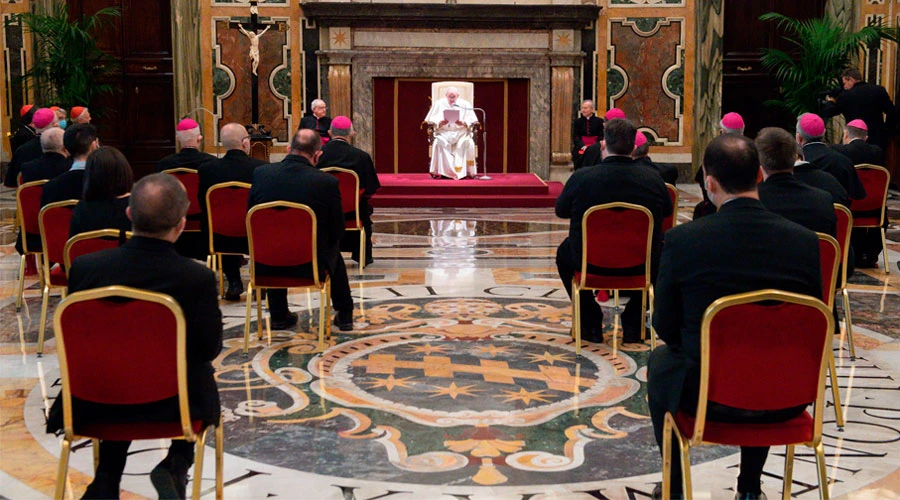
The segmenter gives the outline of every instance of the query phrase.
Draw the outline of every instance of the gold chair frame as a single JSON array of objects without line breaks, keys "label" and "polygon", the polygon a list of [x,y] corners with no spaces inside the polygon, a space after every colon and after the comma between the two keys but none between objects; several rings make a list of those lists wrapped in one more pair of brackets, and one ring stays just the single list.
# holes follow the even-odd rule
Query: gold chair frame
[{"label": "gold chair frame", "polygon": [[702,322],[701,337],[700,390],[695,419],[694,433],[689,441],[680,432],[673,416],[670,412],[666,412],[663,435],[663,470],[662,499],[671,499],[672,433],[676,436],[680,449],[684,495],[687,500],[692,500],[690,464],[690,447],[707,443],[703,439],[708,404],[710,343],[710,325],[716,314],[729,307],[763,301],[779,301],[816,308],[825,318],[827,325],[819,369],[817,394],[814,402],[813,427],[813,435],[810,441],[798,443],[786,443],[786,452],[783,482],[783,500],[790,500],[795,445],[802,444],[813,449],[816,457],[817,472],[819,483],[820,500],[828,500],[829,496],[822,435],[825,377],[828,366],[827,352],[831,350],[834,321],[832,314],[825,303],[813,297],[771,289],[756,291],[723,297],[713,302],[705,311]]},{"label": "gold chair frame", "polygon": [[[824,303],[830,310],[834,310],[834,301],[836,284],[839,265],[843,258],[840,245],[837,240],[829,235],[816,232],[821,243],[823,241],[832,246],[838,257],[833,263],[833,266],[830,274],[832,278],[830,283],[826,283],[823,289]],[[836,424],[839,431],[843,431],[845,424],[839,386],[833,349],[827,349],[829,374],[831,381]]]},{"label": "gold chair frame", "polygon": [[214,246],[213,223],[213,219],[210,207],[210,194],[215,190],[236,187],[250,189],[252,184],[234,181],[214,184],[208,190],[205,197],[207,217],[207,222],[209,246],[209,254],[207,258],[207,267],[216,273],[218,277],[219,290],[220,296],[224,296],[224,276],[222,268],[222,255],[236,255],[243,256],[243,254],[216,251]]},{"label": "gold chair frame", "polygon": [[887,180],[884,190],[884,194],[881,203],[881,212],[877,226],[875,225],[857,225],[854,223],[853,227],[857,228],[876,229],[880,232],[882,244],[882,252],[885,274],[890,274],[890,268],[887,254],[886,235],[884,227],[886,216],[886,204],[891,176],[890,171],[881,166],[870,164],[859,164],[854,166],[857,171],[862,170],[874,170],[883,172]]},{"label": "gold chair frame", "polygon": [[844,240],[838,242],[841,248],[842,260],[842,264],[839,282],[836,285],[836,291],[840,291],[842,298],[842,304],[844,313],[845,329],[846,330],[851,361],[855,361],[856,357],[853,335],[852,321],[849,297],[849,293],[847,287],[848,278],[847,273],[849,258],[849,252],[853,222],[853,216],[851,210],[839,203],[833,204],[835,212],[840,212],[848,220],[848,228]]},{"label": "gold chair frame", "polygon": [[[597,211],[621,208],[640,212],[648,218],[648,229],[645,260],[645,285],[640,288],[623,288],[614,290],[616,303],[618,307],[618,290],[642,290],[642,311],[641,338],[646,339],[646,319],[644,313],[647,309],[648,295],[650,299],[650,315],[652,319],[652,301],[653,291],[650,277],[651,273],[651,259],[653,228],[653,217],[651,212],[643,206],[622,202],[614,202],[594,206],[587,210],[582,217],[582,256],[580,268],[581,280],[574,276],[572,282],[573,331],[575,336],[576,356],[580,356],[582,335],[581,328],[580,293],[586,290],[598,290],[606,288],[593,288],[587,286],[587,247],[589,236],[587,229],[588,216]],[[651,334],[651,347],[655,348],[655,337]],[[613,331],[613,345],[615,349],[617,338]]]},{"label": "gold chair frame", "polygon": [[[166,307],[176,319],[176,341],[178,400],[182,434],[170,437],[173,439],[182,439],[197,444],[195,456],[192,496],[195,500],[200,498],[204,450],[209,428],[214,426],[206,426],[199,435],[193,431],[190,416],[187,385],[186,336],[186,328],[184,316],[180,305],[169,295],[122,286],[109,286],[101,288],[75,292],[61,302],[54,313],[54,325],[57,336],[59,365],[62,390],[64,433],[57,475],[55,498],[60,500],[64,498],[69,455],[74,441],[86,438],[92,439],[95,470],[97,465],[99,440],[88,436],[77,435],[74,431],[72,409],[72,397],[69,385],[69,368],[65,347],[65,334],[62,328],[62,316],[67,308],[77,303],[113,297],[118,297],[155,303]],[[215,483],[216,499],[223,499],[223,430],[221,418],[214,428],[216,472]]]},{"label": "gold chair frame", "polygon": [[328,167],[321,170],[324,172],[335,172],[352,175],[355,180],[356,186],[354,190],[356,197],[354,202],[355,224],[356,228],[347,228],[345,223],[345,230],[352,231],[356,231],[360,232],[359,267],[360,272],[362,272],[366,262],[367,256],[365,251],[366,247],[366,240],[367,234],[362,222],[360,211],[360,181],[358,175],[353,171],[348,169],[337,167]]},{"label": "gold chair frame", "polygon": [[[18,185],[16,192],[16,224],[21,233],[23,252],[20,259],[19,272],[19,277],[16,294],[16,312],[20,311],[24,300],[24,291],[25,269],[26,259],[28,255],[36,255],[39,259],[42,252],[28,250],[27,237],[25,232],[24,213],[20,197],[20,191],[48,183],[48,180],[38,180]],[[43,276],[40,270],[42,266],[38,265],[39,281],[43,289]]]},{"label": "gold chair frame", "polygon": [[298,203],[283,201],[274,201],[253,206],[247,213],[246,221],[250,256],[250,281],[246,295],[246,311],[244,335],[244,348],[243,353],[246,358],[249,352],[249,345],[251,302],[252,291],[256,291],[258,340],[263,338],[261,302],[261,288],[283,288],[281,287],[261,287],[256,284],[256,277],[253,239],[251,227],[251,216],[258,211],[273,208],[289,208],[302,210],[308,213],[312,220],[311,243],[313,251],[312,268],[313,278],[313,285],[291,288],[316,288],[320,293],[320,298],[318,334],[318,350],[324,350],[326,335],[330,335],[331,330],[330,311],[330,291],[331,281],[328,275],[324,281],[320,280],[319,274],[317,240],[317,218],[311,207]]},{"label": "gold chair frame", "polygon": [[[45,337],[45,331],[50,290],[52,288],[59,288],[62,290],[61,297],[65,298],[67,289],[67,285],[52,285],[50,277],[51,266],[48,253],[44,251],[41,253],[41,263],[43,280],[41,313],[39,325],[39,335],[37,353],[37,357],[42,357]],[[71,199],[62,201],[51,203],[41,208],[38,218],[42,245],[42,251],[47,249],[47,242],[46,233],[44,227],[44,214],[49,211],[59,208],[68,207],[73,207],[78,204],[78,200]]]},{"label": "gold chair frame", "polygon": [[665,183],[666,189],[670,194],[670,198],[673,202],[672,225],[673,228],[678,225],[678,211],[679,193],[677,187],[674,185],[669,183]]},{"label": "gold chair frame", "polygon": [[[101,229],[78,234],[68,239],[64,248],[64,260],[67,276],[72,264],[72,259],[70,255],[71,248],[77,243],[86,240],[109,237],[112,238],[119,239],[121,234],[120,230],[114,229]],[[125,232],[126,239],[130,239],[134,233],[130,231]]]}]

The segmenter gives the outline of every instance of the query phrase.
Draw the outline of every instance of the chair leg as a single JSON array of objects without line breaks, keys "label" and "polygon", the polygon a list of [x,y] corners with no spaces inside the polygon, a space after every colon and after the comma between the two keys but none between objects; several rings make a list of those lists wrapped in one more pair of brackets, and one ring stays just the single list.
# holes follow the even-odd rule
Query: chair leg
[{"label": "chair leg", "polygon": [[366,232],[363,227],[360,231],[360,246],[359,257],[360,257],[359,268],[361,273],[366,264],[367,256],[365,252],[366,244]]},{"label": "chair leg", "polygon": [[787,445],[786,450],[784,470],[783,489],[783,494],[782,496],[783,500],[791,500],[792,477],[794,457],[794,445]]},{"label": "chair leg", "polygon": [[216,266],[218,274],[218,278],[220,290],[220,295],[224,297],[225,290],[224,279],[224,274],[222,261],[223,257],[222,254],[217,254],[216,257],[217,262]]},{"label": "chair leg", "polygon": [[16,300],[16,310],[17,312],[21,310],[24,301],[23,297],[24,291],[25,267],[26,261],[26,255],[22,255],[20,259],[19,274],[19,280],[17,285]]},{"label": "chair leg", "polygon": [[646,316],[647,300],[648,290],[643,288],[641,298],[642,304],[640,314],[641,321],[640,328],[640,337],[642,341],[646,340]]},{"label": "chair leg", "polygon": [[243,353],[244,357],[247,357],[249,350],[249,336],[251,308],[251,300],[253,293],[253,283],[251,282],[248,286],[246,297],[246,313],[245,317],[244,340],[244,346]]},{"label": "chair leg", "polygon": [[817,471],[819,483],[819,494],[820,500],[829,500],[829,486],[827,478],[823,444],[820,440],[815,447]]},{"label": "chair leg", "polygon": [[67,475],[68,461],[71,448],[71,442],[65,437],[63,437],[57,475],[57,480],[54,498],[58,500],[62,500],[64,497]]},{"label": "chair leg", "polygon": [[682,480],[685,500],[692,500],[692,489],[690,465],[690,447],[688,443],[680,439],[681,455]]},{"label": "chair leg", "polygon": [[99,451],[100,441],[99,439],[92,439],[92,444],[93,468],[95,475],[99,465],[100,453]]},{"label": "chair leg", "polygon": [[216,500],[222,500],[223,496],[224,466],[224,433],[222,425],[221,415],[215,431],[215,446],[216,468],[215,475]]},{"label": "chair leg", "polygon": [[653,324],[654,305],[655,299],[655,292],[652,283],[649,287],[649,314],[650,332],[651,350],[656,349],[656,333]]},{"label": "chair leg", "polygon": [[830,351],[828,356],[829,370],[831,381],[835,414],[836,424],[840,432],[843,432],[845,424],[840,394],[840,390],[837,376],[834,356],[832,351]]},{"label": "chair leg", "polygon": [[885,228],[880,228],[882,243],[883,251],[882,253],[883,257],[885,274],[890,274],[890,270],[888,258],[888,251],[886,243],[886,239]]},{"label": "chair leg", "polygon": [[38,358],[42,357],[45,334],[46,321],[49,296],[49,286],[45,284],[42,290],[42,300],[41,313],[39,325],[39,332],[37,354]]},{"label": "chair leg", "polygon": [[576,357],[579,357],[581,352],[581,340],[582,336],[581,327],[580,294],[580,288],[573,282],[572,290],[573,324],[572,330],[574,331],[575,340]]},{"label": "chair leg", "polygon": [[263,336],[263,321],[262,317],[261,294],[261,290],[257,286],[256,293],[257,316],[258,324],[258,340],[262,340]]},{"label": "chair leg", "polygon": [[843,307],[845,318],[845,325],[850,353],[851,362],[856,360],[854,340],[853,339],[851,314],[849,297],[850,296],[845,286],[842,290]]},{"label": "chair leg", "polygon": [[200,498],[202,486],[202,474],[204,458],[205,443],[208,432],[210,426],[207,426],[200,434],[196,442],[193,482],[192,489],[192,498],[195,500],[199,500]]},{"label": "chair leg", "polygon": [[671,422],[670,415],[666,413],[664,422],[663,439],[663,452],[662,465],[663,469],[662,490],[662,498],[667,500],[671,498],[671,477],[672,455],[672,435],[673,431]]},{"label": "chair leg", "polygon": [[324,351],[325,345],[325,339],[326,325],[330,319],[326,314],[327,304],[328,300],[326,287],[322,287],[320,290],[319,324],[318,325],[318,345],[317,350]]},{"label": "chair leg", "polygon": [[618,313],[620,312],[619,291],[617,290],[613,290],[614,296],[614,302],[615,312]]}]

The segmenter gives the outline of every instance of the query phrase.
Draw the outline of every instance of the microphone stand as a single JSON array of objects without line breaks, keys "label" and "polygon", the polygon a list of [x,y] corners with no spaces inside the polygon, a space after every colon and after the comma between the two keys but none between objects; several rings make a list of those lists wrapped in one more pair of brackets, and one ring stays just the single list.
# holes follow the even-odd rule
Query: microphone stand
[{"label": "microphone stand", "polygon": [[472,108],[460,106],[454,103],[453,107],[466,110],[481,111],[483,116],[482,119],[482,140],[484,148],[484,164],[483,169],[485,173],[481,176],[477,176],[477,170],[475,180],[493,180],[487,173],[487,154],[486,131],[486,113],[483,108],[473,107]]}]

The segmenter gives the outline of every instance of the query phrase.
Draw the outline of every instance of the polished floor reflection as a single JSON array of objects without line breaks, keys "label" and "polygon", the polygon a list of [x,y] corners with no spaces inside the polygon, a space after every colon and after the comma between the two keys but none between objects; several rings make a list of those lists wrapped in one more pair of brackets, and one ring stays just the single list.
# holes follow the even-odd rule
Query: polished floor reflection
[{"label": "polished floor reflection", "polygon": [[[611,301],[604,305],[606,321],[604,343],[585,343],[579,359],[569,335],[571,305],[556,275],[554,255],[569,226],[549,209],[393,209],[376,211],[374,263],[361,274],[353,262],[348,265],[356,303],[353,332],[333,331],[324,352],[316,351],[316,296],[299,293],[288,296],[293,310],[302,313],[296,331],[267,331],[261,340],[254,337],[249,358],[241,356],[244,304],[223,302],[226,348],[215,362],[225,418],[226,451],[225,498],[370,499],[550,499],[645,499],[662,476],[646,405],[646,363],[650,345],[620,345],[617,310]],[[896,262],[900,259],[899,202],[890,200],[893,225],[888,234],[891,275],[882,268],[858,272],[849,287],[858,359],[851,362],[844,343],[835,343],[839,385],[848,422],[844,432],[837,432],[831,407],[826,408],[825,440],[831,496],[851,498],[900,498],[900,291]],[[11,191],[2,191],[0,237],[0,383],[4,397],[0,412],[0,497],[41,498],[52,495],[59,440],[42,432],[48,400],[59,392],[55,343],[49,327],[44,358],[35,357],[41,297],[34,276],[26,282],[26,306],[17,314],[13,298],[18,260],[13,248]],[[733,447],[705,447],[693,454],[696,498],[731,498],[738,458]],[[163,443],[145,442],[134,446],[123,483],[123,498],[156,498],[147,474],[164,453]],[[817,498],[812,454],[798,450],[792,493],[799,498]],[[91,478],[91,450],[86,444],[73,451],[68,491],[80,494]],[[779,495],[784,449],[772,449],[762,487],[773,499]],[[688,221],[697,193],[691,185],[682,189],[679,222]],[[211,497],[212,467],[204,468],[206,496]]]}]

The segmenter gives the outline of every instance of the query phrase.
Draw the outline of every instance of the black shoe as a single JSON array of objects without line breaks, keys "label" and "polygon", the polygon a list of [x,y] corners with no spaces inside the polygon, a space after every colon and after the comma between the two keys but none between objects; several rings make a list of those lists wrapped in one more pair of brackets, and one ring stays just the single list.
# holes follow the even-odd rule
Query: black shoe
[{"label": "black shoe", "polygon": [[291,328],[297,324],[298,320],[298,314],[293,312],[288,312],[286,316],[283,318],[278,319],[272,318],[270,322],[270,326],[272,330],[286,330]]},{"label": "black shoe", "polygon": [[158,494],[160,499],[182,499],[186,498],[187,472],[188,467],[181,467],[174,465],[175,460],[167,457],[161,462],[151,471],[150,476],[151,481]]},{"label": "black shoe", "polygon": [[334,318],[334,325],[338,327],[342,331],[353,331],[353,319],[352,310],[347,311],[338,311]]},{"label": "black shoe", "polygon": [[240,297],[244,290],[243,285],[241,280],[229,281],[229,286],[223,298],[227,301],[239,301]]},{"label": "black shoe", "polygon": [[595,327],[582,327],[582,341],[585,341],[595,343],[603,343],[603,336],[602,327],[599,328]]},{"label": "black shoe", "polygon": [[[662,484],[657,484],[651,494],[651,500],[662,500]],[[671,493],[671,500],[681,500],[684,496]]]},{"label": "black shoe", "polygon": [[111,481],[99,474],[88,486],[81,498],[90,500],[97,499],[102,499],[119,498],[119,485],[118,481]]},{"label": "black shoe", "polygon": [[767,500],[767,496],[763,492],[753,493],[743,493],[739,491],[735,493],[734,500]]},{"label": "black shoe", "polygon": [[868,269],[877,268],[878,257],[870,254],[861,254],[856,257],[855,267]]},{"label": "black shoe", "polygon": [[623,336],[622,341],[623,344],[641,344],[644,342],[639,333],[623,332]]}]

